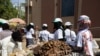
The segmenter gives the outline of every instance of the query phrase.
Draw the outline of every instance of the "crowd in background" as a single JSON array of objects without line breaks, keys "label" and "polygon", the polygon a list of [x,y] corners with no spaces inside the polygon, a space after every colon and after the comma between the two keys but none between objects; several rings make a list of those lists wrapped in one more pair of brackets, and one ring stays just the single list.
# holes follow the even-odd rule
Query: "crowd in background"
[{"label": "crowd in background", "polygon": [[[40,42],[48,42],[50,40],[57,40],[62,41],[69,45],[72,49],[73,52],[80,52],[81,54],[85,53],[86,56],[94,56],[92,48],[92,41],[93,39],[91,31],[90,32],[89,28],[91,24],[91,21],[89,17],[86,15],[82,15],[79,17],[78,24],[78,31],[76,35],[76,32],[73,30],[72,29],[73,24],[69,21],[65,22],[65,24],[63,24],[63,22],[61,18],[55,18],[53,22],[54,26],[54,28],[52,29],[54,29],[53,33],[50,33],[48,30],[49,25],[45,23],[43,24],[42,25],[41,30],[38,29],[40,28],[33,23],[34,22],[30,23],[24,27],[19,27],[19,25],[14,28],[16,29],[11,30],[8,23],[5,23],[1,24],[0,22],[0,44],[2,56],[7,56],[8,53],[14,51],[12,50],[16,47],[14,46],[17,45],[17,47],[19,50],[23,50],[22,46],[23,36],[25,36],[26,42],[26,48],[27,48],[32,45],[37,44]],[[7,49],[8,47],[8,43],[10,46],[9,42],[12,42],[16,45],[11,44],[11,46],[12,48]]]}]

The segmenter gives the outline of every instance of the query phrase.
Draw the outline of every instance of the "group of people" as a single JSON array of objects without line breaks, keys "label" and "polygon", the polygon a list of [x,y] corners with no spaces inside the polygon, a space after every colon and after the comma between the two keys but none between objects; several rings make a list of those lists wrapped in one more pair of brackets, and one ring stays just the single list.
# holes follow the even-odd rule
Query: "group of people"
[{"label": "group of people", "polygon": [[[54,27],[54,40],[57,40],[64,41],[72,47],[72,49],[74,49],[73,51],[76,51],[81,52],[85,54],[84,56],[94,56],[92,48],[93,48],[92,45],[93,37],[91,31],[89,29],[90,25],[91,27],[91,22],[90,18],[86,15],[81,15],[78,20],[78,29],[77,36],[75,33],[72,29],[72,25],[74,25],[70,22],[65,22],[65,25],[62,24],[63,20],[62,22],[61,18],[55,18],[54,23],[53,21]],[[78,49],[79,50],[74,50],[76,49],[74,48]]]},{"label": "group of people", "polygon": [[64,41],[64,39],[66,43],[70,45],[69,46],[73,49],[71,50],[82,53],[83,56],[94,56],[93,51],[92,42],[93,44],[92,40],[93,42],[93,37],[91,31],[89,29],[90,25],[91,27],[91,22],[90,18],[86,15],[81,15],[78,20],[78,32],[76,36],[75,32],[71,29],[73,24],[70,23],[72,22],[66,22],[65,24],[65,28],[63,27],[61,18],[56,18],[54,21],[54,30],[55,28],[54,36],[55,40],[59,40]]},{"label": "group of people", "polygon": [[[63,41],[69,45],[75,53],[75,51],[78,52],[82,53],[83,56],[94,56],[93,52],[92,48],[93,50],[92,45],[93,37],[91,31],[90,32],[89,28],[91,24],[91,21],[89,17],[86,15],[81,15],[78,20],[78,31],[76,35],[75,31],[72,30],[72,28],[73,24],[69,21],[65,22],[64,26],[63,23],[63,22],[61,18],[55,18],[53,22],[54,26],[53,36],[49,36],[52,34],[48,31],[48,25],[47,24],[43,24],[42,26],[42,30],[40,31],[38,35],[40,36],[38,36],[40,41],[41,43],[41,41],[44,42],[48,42],[50,40],[56,40]],[[31,41],[28,41],[27,43],[28,45],[28,42],[31,43]],[[29,32],[35,31],[33,30]],[[35,38],[35,35],[34,36]]]},{"label": "group of people", "polygon": [[89,28],[91,24],[91,21],[89,17],[86,15],[81,15],[78,20],[78,31],[76,35],[76,32],[72,30],[72,28],[73,24],[69,21],[65,22],[64,26],[63,23],[63,22],[61,18],[55,18],[53,22],[54,26],[53,30],[54,28],[54,30],[52,34],[48,31],[48,24],[44,23],[43,25],[42,23],[42,28],[39,32],[38,27],[39,26],[35,26],[34,23],[31,23],[24,28],[24,29],[18,27],[17,26],[15,30],[11,31],[9,28],[9,24],[6,23],[2,24],[2,28],[0,23],[0,43],[2,54],[2,56],[7,56],[7,50],[8,52],[7,47],[8,44],[11,40],[12,39],[15,41],[18,46],[18,47],[21,51],[23,49],[22,46],[22,39],[23,39],[22,37],[25,33],[26,41],[26,47],[31,46],[29,45],[37,44],[39,42],[48,42],[50,40],[57,40],[62,41],[68,44],[72,49],[72,50],[77,52],[77,51],[82,53],[86,55],[82,55],[85,56],[94,56],[92,48],[92,42],[93,38],[92,40],[93,37],[91,31],[90,32]]},{"label": "group of people", "polygon": [[8,56],[8,54],[13,52],[14,48],[18,46],[18,49],[21,50],[22,50],[22,34],[23,36],[22,28],[18,27],[15,27],[15,29],[11,29],[9,23],[0,23],[0,55],[3,56]]}]

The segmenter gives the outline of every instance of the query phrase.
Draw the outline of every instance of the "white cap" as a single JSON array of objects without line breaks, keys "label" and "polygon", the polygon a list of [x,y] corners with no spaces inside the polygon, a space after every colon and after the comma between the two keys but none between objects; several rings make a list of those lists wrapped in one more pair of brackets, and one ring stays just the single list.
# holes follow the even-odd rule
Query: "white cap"
[{"label": "white cap", "polygon": [[74,25],[70,22],[67,22],[66,21],[65,26],[67,26]]},{"label": "white cap", "polygon": [[34,26],[34,23],[30,23],[30,25]]},{"label": "white cap", "polygon": [[55,18],[53,22],[62,22],[62,19],[60,18]]},{"label": "white cap", "polygon": [[82,15],[80,16],[78,21],[85,20],[90,20],[90,18],[86,15]]},{"label": "white cap", "polygon": [[47,27],[49,26],[46,24],[41,25]]}]

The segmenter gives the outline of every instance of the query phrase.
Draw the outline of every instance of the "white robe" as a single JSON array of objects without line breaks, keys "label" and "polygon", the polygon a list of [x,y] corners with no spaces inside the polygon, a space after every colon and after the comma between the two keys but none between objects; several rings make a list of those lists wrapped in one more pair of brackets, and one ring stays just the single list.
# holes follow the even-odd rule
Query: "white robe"
[{"label": "white robe", "polygon": [[75,46],[76,42],[75,44],[76,39],[76,35],[75,32],[69,29],[67,29],[63,32],[65,32],[66,43],[67,43],[72,46]]},{"label": "white robe", "polygon": [[42,41],[44,41],[48,42],[49,41],[50,33],[50,32],[46,30],[42,30],[41,32],[40,30],[39,37],[42,37]]},{"label": "white robe", "polygon": [[84,47],[84,51],[86,54],[87,56],[87,54],[93,56],[95,55],[93,55],[92,42],[92,36],[91,32],[87,29],[86,29],[79,31],[77,37],[77,47]]}]

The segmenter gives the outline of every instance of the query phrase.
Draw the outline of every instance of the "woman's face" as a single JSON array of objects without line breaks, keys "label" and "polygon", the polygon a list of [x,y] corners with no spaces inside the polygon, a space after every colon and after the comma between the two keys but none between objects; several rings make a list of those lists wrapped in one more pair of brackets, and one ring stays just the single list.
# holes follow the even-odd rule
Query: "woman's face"
[{"label": "woman's face", "polygon": [[78,24],[79,28],[84,26],[84,21],[82,20],[83,21],[78,21]]},{"label": "woman's face", "polygon": [[87,22],[83,20],[78,22],[78,26],[80,29],[84,29],[89,27],[88,23],[85,23]]},{"label": "woman's face", "polygon": [[61,28],[59,27],[62,26],[60,22],[56,22],[55,24],[54,22],[54,28],[59,29],[57,28]]}]

